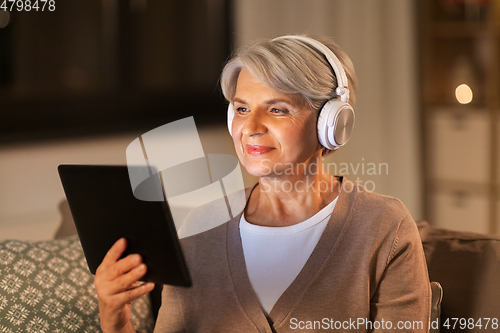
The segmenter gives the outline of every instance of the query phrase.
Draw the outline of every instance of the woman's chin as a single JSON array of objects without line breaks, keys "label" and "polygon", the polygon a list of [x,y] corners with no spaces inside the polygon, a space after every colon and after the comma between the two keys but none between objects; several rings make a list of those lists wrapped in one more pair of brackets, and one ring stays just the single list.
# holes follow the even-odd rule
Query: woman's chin
[{"label": "woman's chin", "polygon": [[251,176],[259,178],[268,177],[271,175],[270,169],[268,168],[259,167],[255,166],[244,166],[247,171]]},{"label": "woman's chin", "polygon": [[272,166],[269,159],[250,156],[245,156],[242,158],[238,156],[241,164],[247,171],[251,175],[258,178],[267,176],[271,174],[273,170]]}]

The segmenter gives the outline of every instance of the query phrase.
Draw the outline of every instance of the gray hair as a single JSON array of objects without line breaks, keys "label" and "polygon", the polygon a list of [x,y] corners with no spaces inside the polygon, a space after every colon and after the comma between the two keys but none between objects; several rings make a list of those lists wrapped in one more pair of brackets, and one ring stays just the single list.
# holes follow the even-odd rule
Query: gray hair
[{"label": "gray hair", "polygon": [[[308,44],[296,39],[283,38],[275,40],[262,40],[249,47],[239,50],[225,66],[221,76],[221,88],[226,99],[232,104],[236,91],[236,85],[239,74],[243,68],[247,68],[249,72],[267,86],[280,92],[292,94],[299,94],[317,113],[329,99],[336,98],[335,89],[337,85],[337,80],[334,72],[323,54]],[[337,57],[344,67],[347,76],[350,93],[349,103],[354,107],[357,82],[356,76],[352,62],[348,56],[338,45],[328,38],[319,36],[307,36],[320,42],[330,49]]]}]

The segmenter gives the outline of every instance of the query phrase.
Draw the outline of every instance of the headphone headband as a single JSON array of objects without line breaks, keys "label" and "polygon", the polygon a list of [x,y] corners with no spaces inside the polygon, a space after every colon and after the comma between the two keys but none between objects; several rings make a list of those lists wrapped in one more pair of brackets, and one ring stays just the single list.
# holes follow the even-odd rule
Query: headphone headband
[{"label": "headphone headband", "polygon": [[273,41],[284,39],[292,39],[299,40],[315,48],[323,54],[326,58],[333,70],[336,75],[337,79],[337,87],[335,92],[340,98],[344,102],[349,103],[349,96],[348,79],[342,64],[336,55],[327,47],[322,43],[312,38],[304,36],[296,35],[288,35],[286,36],[281,36],[273,39]]}]

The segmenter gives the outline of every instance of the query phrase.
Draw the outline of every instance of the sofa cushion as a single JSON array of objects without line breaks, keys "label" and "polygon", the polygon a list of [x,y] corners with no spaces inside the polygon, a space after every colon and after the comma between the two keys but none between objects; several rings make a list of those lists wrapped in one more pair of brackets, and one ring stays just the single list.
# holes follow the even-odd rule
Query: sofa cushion
[{"label": "sofa cushion", "polygon": [[[96,290],[93,283],[94,279],[87,266],[80,243],[77,237],[72,238],[38,242],[12,240],[0,241],[0,332],[4,333],[31,332],[43,333],[72,332],[100,332]],[[144,296],[132,303],[132,322],[139,332],[152,332],[154,324],[150,304],[149,297]]]},{"label": "sofa cushion", "polygon": [[[454,322],[453,318],[465,318],[468,325],[470,320],[474,320],[474,324],[459,330],[465,332],[485,332],[485,318],[494,318],[498,321],[500,317],[500,237],[469,232],[452,231],[429,226],[426,222],[420,222],[418,225],[428,266],[430,280],[439,282],[443,289],[443,299],[441,305],[441,332],[452,331],[451,327],[445,327],[446,321],[452,326]],[[477,324],[483,324],[482,330]],[[455,331],[460,327],[458,322]],[[481,322],[477,322],[480,318],[484,318]]]}]

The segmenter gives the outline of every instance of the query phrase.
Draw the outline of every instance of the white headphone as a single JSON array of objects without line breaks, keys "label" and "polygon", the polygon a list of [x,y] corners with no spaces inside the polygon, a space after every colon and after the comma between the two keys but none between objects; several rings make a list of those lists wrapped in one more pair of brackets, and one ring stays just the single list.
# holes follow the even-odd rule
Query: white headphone
[{"label": "white headphone", "polygon": [[[335,93],[341,98],[334,98],[327,101],[320,111],[317,125],[319,141],[325,147],[331,150],[335,150],[346,144],[351,135],[354,124],[355,118],[353,107],[349,103],[349,92],[347,76],[342,64],[331,50],[319,41],[305,36],[289,35],[276,38],[272,40],[287,39],[294,39],[302,41],[320,51],[326,58],[333,70],[336,76],[338,84]],[[229,103],[227,121],[229,132],[232,136],[232,123],[234,116],[234,107]]]}]

